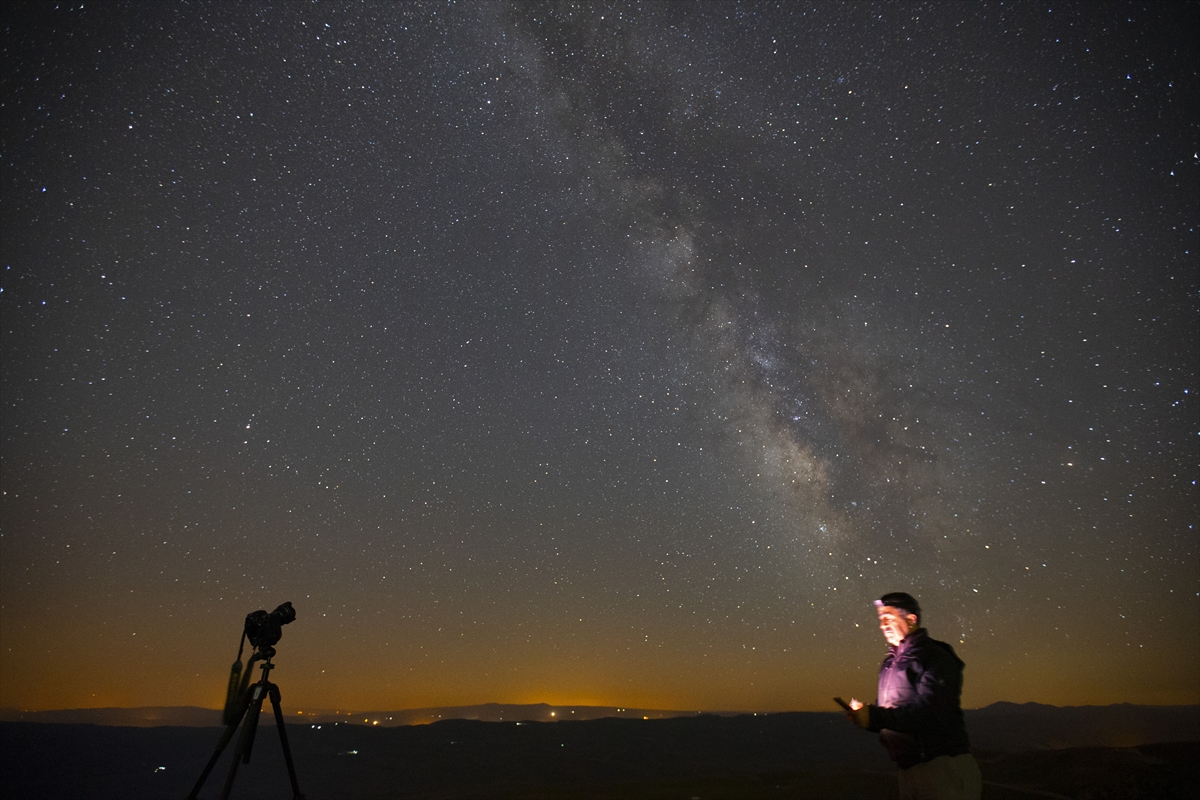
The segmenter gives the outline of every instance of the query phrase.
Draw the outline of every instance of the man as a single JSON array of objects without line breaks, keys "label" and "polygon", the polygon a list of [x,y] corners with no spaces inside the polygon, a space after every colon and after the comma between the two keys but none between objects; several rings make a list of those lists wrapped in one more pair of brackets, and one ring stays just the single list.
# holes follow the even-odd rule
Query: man
[{"label": "man", "polygon": [[921,611],[916,599],[905,592],[889,593],[875,601],[880,628],[890,649],[879,670],[877,705],[866,705],[852,699],[847,716],[859,727],[880,734],[880,740],[899,767],[900,800],[979,800],[983,786],[978,766],[971,754],[960,701],[964,665],[949,644],[932,639],[920,624]]}]

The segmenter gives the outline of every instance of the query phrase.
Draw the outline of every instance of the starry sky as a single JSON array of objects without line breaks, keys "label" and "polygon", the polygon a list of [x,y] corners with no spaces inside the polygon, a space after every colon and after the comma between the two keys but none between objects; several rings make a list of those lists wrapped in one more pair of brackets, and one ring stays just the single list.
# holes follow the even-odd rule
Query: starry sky
[{"label": "starry sky", "polygon": [[880,3],[110,3],[6,4],[0,66],[2,398],[0,706],[31,708],[220,704],[246,613],[292,600],[299,618],[284,630],[275,664],[286,708],[388,709],[489,702],[626,705],[668,709],[833,710],[832,695],[871,697],[883,645],[870,601],[889,590],[919,595],[929,629],[966,660],[965,707],[1005,700],[1068,704],[1200,702],[1197,402],[1200,179],[1196,4]]}]

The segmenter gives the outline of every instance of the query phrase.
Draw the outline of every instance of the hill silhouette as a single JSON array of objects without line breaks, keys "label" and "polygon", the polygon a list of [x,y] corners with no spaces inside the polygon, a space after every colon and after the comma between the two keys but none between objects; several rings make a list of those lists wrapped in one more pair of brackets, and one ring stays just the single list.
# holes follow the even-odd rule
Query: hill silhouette
[{"label": "hill silhouette", "polygon": [[[384,711],[376,710],[334,711],[330,710],[302,711],[289,713],[289,722],[320,723],[341,722],[389,727],[425,724],[451,719],[461,719],[496,722],[511,721],[541,721],[546,722],[608,718],[643,719],[659,719],[708,713],[720,716],[734,716],[748,712],[710,712],[606,706],[558,706],[547,704],[510,704],[488,703],[468,706],[434,707]],[[221,725],[221,711],[190,706],[175,707],[106,708],[21,711],[12,708],[0,709],[0,721],[22,721],[152,727],[168,725],[189,727]]]},{"label": "hill silhouette", "polygon": [[[973,746],[981,749],[1008,751],[1091,746],[1127,747],[1156,742],[1200,740],[1200,706],[1155,706],[1124,704],[1062,707],[1033,703],[1000,702],[981,708],[964,711]],[[605,706],[557,706],[546,704],[490,704],[383,711],[321,711],[287,715],[289,724],[348,724],[387,727],[427,724],[447,720],[468,720],[490,722],[548,722],[583,721],[610,718],[649,720],[707,715],[726,717],[746,715],[746,712],[705,712]],[[9,709],[0,710],[0,721],[145,727],[177,726],[188,727],[221,726],[221,711],[187,706],[161,707],[78,709],[26,712]],[[816,712],[811,718],[841,718],[837,712],[826,715]]]},{"label": "hill silhouette", "polygon": [[[837,713],[786,713],[730,716],[698,715],[649,720],[612,718],[559,722],[489,722],[459,719],[414,726],[382,727],[342,722],[288,725],[302,788],[310,800],[341,798],[598,798],[737,797],[890,798],[895,792],[891,768],[874,737],[854,729]],[[970,713],[968,718],[986,780],[988,800],[1028,797],[1030,789],[1066,797],[1165,798],[1194,796],[1200,759],[1200,707],[1111,706],[1088,709],[1058,709],[1048,706],[1004,704]],[[221,729],[198,727],[115,727],[66,723],[0,722],[0,786],[8,796],[27,798],[177,798],[186,795],[214,748]],[[240,770],[233,797],[288,796],[289,790],[277,734],[269,716],[262,719],[251,763]],[[1079,746],[1051,750],[1044,742],[1130,738],[1138,730],[1175,742],[1139,741],[1128,747]],[[215,796],[232,752],[226,752],[203,796]],[[1127,727],[1102,733],[1083,728],[1112,720]]]}]

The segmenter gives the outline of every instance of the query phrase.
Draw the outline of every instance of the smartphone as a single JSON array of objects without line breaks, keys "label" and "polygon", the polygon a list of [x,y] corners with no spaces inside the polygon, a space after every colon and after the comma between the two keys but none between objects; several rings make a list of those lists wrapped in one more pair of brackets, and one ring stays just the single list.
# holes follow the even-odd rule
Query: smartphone
[{"label": "smartphone", "polygon": [[845,711],[849,712],[853,710],[850,706],[845,700],[840,697],[833,698],[836,703],[842,707]]}]

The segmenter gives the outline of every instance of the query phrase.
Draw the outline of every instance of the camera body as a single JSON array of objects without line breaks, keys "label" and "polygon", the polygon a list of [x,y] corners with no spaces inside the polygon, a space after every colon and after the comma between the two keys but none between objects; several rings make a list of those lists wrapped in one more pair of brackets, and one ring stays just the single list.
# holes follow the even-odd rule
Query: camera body
[{"label": "camera body", "polygon": [[247,615],[244,628],[245,634],[254,648],[259,649],[273,646],[280,640],[282,633],[282,626],[290,623],[296,619],[296,613],[291,602],[285,602],[269,613],[264,610],[259,610]]}]

